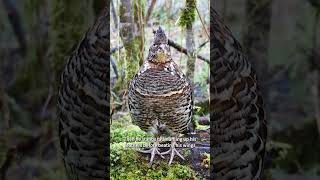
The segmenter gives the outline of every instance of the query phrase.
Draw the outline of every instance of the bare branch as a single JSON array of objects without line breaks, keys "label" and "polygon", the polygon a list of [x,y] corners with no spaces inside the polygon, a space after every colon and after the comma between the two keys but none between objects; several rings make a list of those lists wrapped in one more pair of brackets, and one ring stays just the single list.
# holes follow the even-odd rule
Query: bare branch
[{"label": "bare branch", "polygon": [[195,7],[197,12],[203,27],[203,28],[205,31],[208,38],[209,40],[210,38],[210,36],[208,32],[204,22],[201,16],[197,7],[196,5]]},{"label": "bare branch", "polygon": [[152,0],[152,1],[148,9],[147,14],[145,19],[145,23],[147,24],[149,20],[150,17],[155,5],[157,0]]},{"label": "bare branch", "polygon": [[[180,52],[184,53],[184,54],[188,55],[191,53],[187,51],[187,49],[176,43],[172,40],[169,39],[168,41],[168,45],[174,48]],[[205,58],[200,55],[197,55],[197,58],[203,61],[208,63],[209,65],[210,61],[209,60]]]},{"label": "bare branch", "polygon": [[206,44],[210,42],[209,40],[207,41],[206,41],[199,45],[198,49],[200,49],[206,45]]}]

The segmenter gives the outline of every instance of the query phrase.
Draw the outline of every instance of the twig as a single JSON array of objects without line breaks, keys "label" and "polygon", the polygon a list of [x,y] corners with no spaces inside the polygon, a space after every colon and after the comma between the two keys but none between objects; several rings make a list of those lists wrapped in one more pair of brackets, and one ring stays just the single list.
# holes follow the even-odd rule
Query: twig
[{"label": "twig", "polygon": [[198,49],[200,49],[205,46],[208,42],[209,42],[211,41],[207,41],[203,42],[203,43],[199,45]]},{"label": "twig", "polygon": [[197,55],[203,47],[209,42],[211,41],[205,41],[204,43],[200,44],[201,45],[197,48],[196,53]]},{"label": "twig", "polygon": [[[178,44],[174,42],[175,41],[169,39],[168,41],[168,45],[174,48],[180,52],[184,53],[184,54],[188,55],[191,53],[189,52],[188,52],[186,48],[184,48]],[[197,58],[203,61],[208,63],[209,65],[210,61],[209,60],[199,55],[197,55]]]},{"label": "twig", "polygon": [[148,9],[147,14],[145,19],[145,23],[147,24],[149,20],[150,17],[155,5],[157,0],[152,0],[152,1]]},{"label": "twig", "polygon": [[210,36],[206,28],[203,20],[201,16],[197,7],[198,6],[195,7],[201,22],[204,29],[209,40],[210,40]]}]

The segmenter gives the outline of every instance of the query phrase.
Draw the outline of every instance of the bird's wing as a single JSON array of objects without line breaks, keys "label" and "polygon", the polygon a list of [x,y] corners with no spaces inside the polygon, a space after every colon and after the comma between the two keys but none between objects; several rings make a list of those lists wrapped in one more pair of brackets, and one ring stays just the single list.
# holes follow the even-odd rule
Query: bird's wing
[{"label": "bird's wing", "polygon": [[108,51],[109,47],[109,40],[108,36],[109,32],[108,20],[107,15],[108,11],[105,10],[92,27],[89,29],[77,48],[71,55],[61,77],[61,82],[59,90],[57,115],[59,122],[59,132],[60,146],[67,173],[70,179],[84,179],[99,178],[104,179],[107,171],[107,152],[105,143],[107,142],[107,131],[109,127],[109,123],[108,87],[109,64],[107,59],[109,55]]},{"label": "bird's wing", "polygon": [[266,124],[265,115],[263,107],[263,102],[260,93],[256,75],[250,63],[245,56],[239,43],[233,36],[231,32],[223,23],[221,19],[214,9],[210,7],[211,15],[211,50],[212,64],[210,80],[211,84],[210,106],[211,110],[211,132],[213,135],[211,141],[215,147],[213,154],[213,165],[212,170],[216,177],[237,178],[243,177],[251,179],[258,179],[262,172],[265,147],[266,133]]}]

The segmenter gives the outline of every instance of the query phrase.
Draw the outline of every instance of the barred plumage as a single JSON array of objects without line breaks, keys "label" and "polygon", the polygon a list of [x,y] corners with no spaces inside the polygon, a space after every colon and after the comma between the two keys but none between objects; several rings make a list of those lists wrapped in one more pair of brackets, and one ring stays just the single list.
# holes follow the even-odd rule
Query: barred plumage
[{"label": "barred plumage", "polygon": [[109,127],[108,118],[108,98],[107,94],[108,90],[108,82],[109,64],[107,59],[109,55],[108,51],[109,47],[109,41],[108,10],[104,10],[102,14],[91,28],[87,32],[84,38],[79,44],[77,48],[70,57],[61,77],[61,83],[59,91],[58,104],[59,136],[63,159],[69,179],[77,180],[100,179],[105,179],[107,171],[107,136],[107,132]]},{"label": "barred plumage", "polygon": [[148,57],[139,71],[134,77],[130,83],[129,88],[128,103],[133,122],[139,126],[144,131],[149,132],[157,136],[168,134],[171,136],[176,136],[181,133],[186,132],[191,122],[192,114],[192,107],[193,103],[191,83],[182,72],[171,58],[170,51],[167,41],[168,41],[162,29],[160,27],[155,33],[155,38],[153,44],[150,48]]},{"label": "barred plumage", "polygon": [[267,130],[263,104],[258,85],[256,75],[251,65],[244,55],[240,44],[232,35],[231,31],[225,26],[220,18],[213,8],[210,8],[211,14],[211,55],[212,59],[211,80],[211,93],[210,97],[211,117],[211,131],[212,137],[211,142],[213,146],[212,153],[213,162],[211,170],[213,175],[213,179],[260,179],[263,168],[263,163]]}]

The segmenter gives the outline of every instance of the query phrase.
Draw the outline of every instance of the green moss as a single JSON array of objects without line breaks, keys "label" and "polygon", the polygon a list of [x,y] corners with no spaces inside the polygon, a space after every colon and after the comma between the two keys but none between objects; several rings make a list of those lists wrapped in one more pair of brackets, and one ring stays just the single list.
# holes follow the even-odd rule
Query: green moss
[{"label": "green moss", "polygon": [[183,157],[189,157],[191,154],[191,150],[189,149],[181,149],[180,152]]},{"label": "green moss", "polygon": [[150,137],[150,135],[149,135],[143,131],[138,127],[134,125],[129,125],[131,126],[122,127],[124,128],[119,128],[115,129],[111,128],[110,134],[111,138],[111,141],[109,142],[114,143],[125,142],[129,139],[127,138],[141,138]]},{"label": "green moss", "polygon": [[167,161],[154,161],[154,164],[149,168],[148,163],[149,157],[140,156],[133,150],[125,148],[125,143],[112,143],[111,146],[111,153],[110,157],[111,167],[110,176],[111,174],[111,179],[141,179],[146,180],[150,179],[159,180],[166,179],[170,180],[181,179],[196,179],[195,172],[191,168],[187,166],[174,163],[172,166],[168,166]]},{"label": "green moss", "polygon": [[186,5],[184,9],[182,9],[180,18],[179,23],[180,26],[185,27],[192,25],[192,24],[195,20],[196,1],[197,0],[186,0]]},{"label": "green moss", "polygon": [[133,77],[137,72],[139,67],[139,62],[138,58],[129,58],[131,59],[127,59],[126,66],[126,83],[128,84]]},{"label": "green moss", "polygon": [[[134,150],[126,147],[129,144],[137,144],[138,142],[127,143],[125,140],[131,137],[138,138],[147,137],[151,137],[150,135],[141,130],[136,126],[131,124],[129,120],[127,114],[118,119],[120,120],[115,120],[111,126],[111,134],[110,157],[110,162],[111,166],[110,171],[111,179],[116,180],[120,179],[139,180],[159,180],[166,179],[164,180],[187,179],[197,179],[196,174],[191,168],[186,165],[181,165],[174,161],[170,167],[167,160],[155,159],[151,167],[150,168],[148,164],[151,157],[145,155],[141,155]],[[191,152],[186,151],[182,151],[184,155]],[[144,142],[139,142],[140,143],[146,143]]]},{"label": "green moss", "polygon": [[126,50],[127,50],[126,59],[126,82],[128,83],[133,77],[137,72],[140,66],[139,63],[142,58],[143,60],[143,51],[140,49],[142,45],[141,37],[140,36],[136,36],[131,43],[127,43],[125,46]]},{"label": "green moss", "polygon": [[135,162],[137,159],[137,155],[134,151],[130,149],[126,149],[126,143],[122,142],[120,143],[112,143],[110,149],[110,157],[111,167],[113,167],[117,165],[121,165],[125,167],[128,166],[130,166],[129,162]]},{"label": "green moss", "polygon": [[110,133],[111,141],[109,142],[114,143],[127,142],[128,138],[140,138],[153,137],[149,134],[148,134],[140,129],[138,126],[134,125],[131,123],[131,119],[129,114],[123,114],[121,117],[115,120],[113,120],[110,129]]},{"label": "green moss", "polygon": [[211,126],[207,125],[198,125],[196,129],[201,130],[206,130]]},{"label": "green moss", "polygon": [[175,180],[175,179],[179,180],[184,179],[195,179],[195,173],[188,167],[183,165],[177,164],[176,165],[169,169],[168,174],[169,179]]},{"label": "green moss", "polygon": [[127,125],[122,124],[121,122],[115,121],[116,122],[112,122],[111,127],[111,131],[114,129],[125,127]]}]

